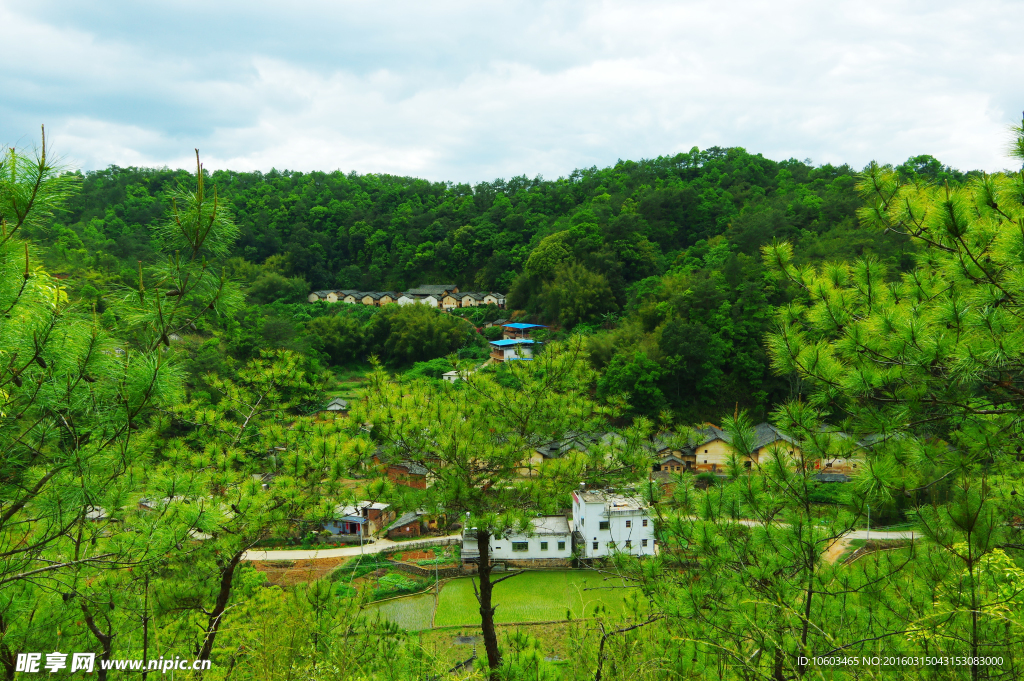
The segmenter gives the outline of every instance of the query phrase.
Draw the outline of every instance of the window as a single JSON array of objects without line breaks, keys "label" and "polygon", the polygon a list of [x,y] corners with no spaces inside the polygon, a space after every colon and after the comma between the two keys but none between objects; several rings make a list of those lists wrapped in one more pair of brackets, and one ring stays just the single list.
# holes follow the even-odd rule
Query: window
[{"label": "window", "polygon": [[626,549],[630,549],[631,547],[631,540],[626,540],[625,543],[625,547]]},{"label": "window", "polygon": [[597,550],[599,545],[597,541],[596,541],[594,542],[593,543],[593,549],[596,550]]},{"label": "window", "polygon": [[610,528],[610,521],[600,521],[599,524],[599,530],[609,530]]},{"label": "window", "polygon": [[558,550],[560,551],[564,551],[566,543],[563,541],[559,541],[558,544]]},{"label": "window", "polygon": [[615,549],[616,547],[616,543],[613,541],[611,541],[607,543],[607,548],[611,549]]},{"label": "window", "polygon": [[647,527],[648,525],[648,518],[647,520],[646,518],[642,520],[642,525],[643,527]]},{"label": "window", "polygon": [[746,469],[750,469],[752,466],[752,462],[749,460],[748,460],[744,462],[744,466]]},{"label": "window", "polygon": [[705,459],[704,462],[706,464],[709,462]]},{"label": "window", "polygon": [[528,551],[529,546],[528,542],[512,542],[512,551],[517,552],[523,552]]},{"label": "window", "polygon": [[630,528],[631,526],[631,520],[626,520],[625,522],[625,526],[626,528]]},{"label": "window", "polygon": [[548,542],[544,541],[543,541],[541,542],[540,543],[540,550],[544,551],[548,550]]},{"label": "window", "polygon": [[581,526],[585,526],[585,518],[581,518]]},{"label": "window", "polygon": [[644,548],[645,547],[648,545],[648,539],[643,539],[641,540],[641,544]]}]

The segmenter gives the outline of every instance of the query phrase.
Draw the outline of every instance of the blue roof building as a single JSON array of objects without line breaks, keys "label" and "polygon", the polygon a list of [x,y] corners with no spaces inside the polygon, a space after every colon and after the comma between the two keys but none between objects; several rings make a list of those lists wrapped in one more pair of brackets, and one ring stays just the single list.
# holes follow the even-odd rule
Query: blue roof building
[{"label": "blue roof building", "polygon": [[490,356],[495,361],[501,362],[515,360],[533,360],[533,346],[538,341],[522,338],[507,338],[501,340],[493,341],[489,344],[492,348]]}]

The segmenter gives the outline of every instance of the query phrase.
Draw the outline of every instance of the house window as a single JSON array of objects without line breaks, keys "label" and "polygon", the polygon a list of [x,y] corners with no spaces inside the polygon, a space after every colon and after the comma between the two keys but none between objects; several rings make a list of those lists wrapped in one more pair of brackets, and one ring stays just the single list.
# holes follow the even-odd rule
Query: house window
[{"label": "house window", "polygon": [[852,464],[852,468],[857,468],[857,464]]},{"label": "house window", "polygon": [[613,541],[611,541],[607,543],[607,548],[611,549],[615,549],[616,547],[616,543]]},{"label": "house window", "polygon": [[647,520],[646,518],[642,520],[642,525],[643,527],[647,527],[648,525],[648,518]]},{"label": "house window", "polygon": [[625,543],[625,547],[626,549],[630,549],[631,547],[631,540],[626,540]]},{"label": "house window", "polygon": [[631,526],[631,520],[626,520],[625,522],[625,526],[626,528],[630,528]]},{"label": "house window", "polygon": [[609,530],[610,528],[610,521],[600,521],[599,524],[599,530]]},{"label": "house window", "polygon": [[540,543],[540,550],[544,551],[548,550],[548,542],[544,541],[543,541],[541,542]]},{"label": "house window", "polygon": [[593,543],[593,549],[596,550],[597,550],[599,545],[597,541],[596,541],[594,542]]},{"label": "house window", "polygon": [[642,539],[641,541],[642,543],[640,544],[644,547],[646,547],[648,544],[648,539]]},{"label": "house window", "polygon": [[558,550],[560,551],[564,551],[566,543],[563,541],[559,541],[558,544]]},{"label": "house window", "polygon": [[750,469],[752,465],[752,462],[748,460],[744,462],[744,466],[746,469]]},{"label": "house window", "polygon": [[709,462],[705,459],[704,462],[706,464]]},{"label": "house window", "polygon": [[529,546],[528,542],[512,542],[512,551],[517,552],[523,552],[528,551]]}]

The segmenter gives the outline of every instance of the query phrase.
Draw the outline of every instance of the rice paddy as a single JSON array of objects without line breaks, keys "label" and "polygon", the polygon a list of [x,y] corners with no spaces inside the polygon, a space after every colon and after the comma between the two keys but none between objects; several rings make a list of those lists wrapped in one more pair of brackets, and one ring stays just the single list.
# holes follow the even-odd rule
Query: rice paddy
[{"label": "rice paddy", "polygon": [[[594,616],[599,611],[604,614],[616,615],[627,611],[635,590],[628,587],[621,579],[606,574],[581,570],[527,572],[504,581],[494,587],[495,622],[503,623],[555,622]],[[410,631],[429,629],[433,618],[433,627],[464,626],[480,625],[479,608],[470,578],[453,579],[443,585],[435,614],[433,593],[398,599],[370,606],[367,610],[369,614],[377,613]]]}]

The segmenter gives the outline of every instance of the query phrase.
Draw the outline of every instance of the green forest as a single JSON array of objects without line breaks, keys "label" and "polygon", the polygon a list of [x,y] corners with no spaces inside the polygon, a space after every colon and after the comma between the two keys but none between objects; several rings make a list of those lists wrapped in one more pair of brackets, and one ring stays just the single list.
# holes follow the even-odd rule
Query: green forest
[{"label": "green forest", "polygon": [[[771,373],[762,340],[772,324],[773,310],[793,294],[766,274],[758,249],[776,239],[792,242],[797,262],[812,263],[874,255],[896,276],[911,266],[915,246],[908,238],[863,228],[856,218],[855,170],[847,166],[814,166],[794,160],[776,162],[738,148],[714,148],[638,162],[619,162],[612,168],[579,170],[559,180],[518,177],[470,186],[390,176],[314,172],[210,173],[207,178],[238,230],[220,261],[227,276],[245,289],[246,305],[201,327],[205,345],[194,350],[198,362],[218,362],[223,355],[243,362],[266,349],[293,349],[335,367],[364,363],[372,353],[401,368],[461,350],[464,357],[486,357],[481,340],[440,319],[432,323],[452,328],[419,329],[431,316],[409,319],[391,310],[378,319],[366,310],[326,309],[305,303],[307,293],[316,289],[402,290],[425,283],[454,282],[464,290],[494,290],[509,294],[509,306],[557,330],[555,338],[573,332],[589,334],[594,365],[603,371],[602,394],[628,393],[634,412],[653,416],[668,408],[685,420],[712,419],[736,404],[765,416],[773,405],[799,391],[793,381]],[[64,277],[69,294],[98,311],[110,329],[118,322],[107,310],[112,294],[139,281],[139,269],[163,259],[158,228],[167,221],[173,195],[190,174],[182,170],[112,167],[68,177],[79,185],[55,219],[25,233],[45,249],[41,257],[52,272]],[[961,182],[969,176],[921,155],[894,169],[905,179]],[[387,343],[393,323],[417,329],[414,344]]]},{"label": "green forest", "polygon": [[[719,148],[577,171],[556,181],[521,176],[472,186],[382,175],[206,171],[197,150],[194,170],[110,168],[82,173],[48,157],[45,135],[36,148],[6,149],[0,167],[0,674],[11,680],[48,672],[56,678],[156,678],[149,661],[190,680],[399,679],[577,680],[1024,679],[1024,333],[1024,172],[960,172],[925,154],[898,166],[836,167]],[[578,492],[616,489],[643,504],[658,549],[638,558],[627,540],[606,558],[572,561],[589,576],[565,608],[546,596],[543,622],[529,619],[530,589],[514,587],[523,571],[490,563],[490,543],[530,534],[539,515],[565,515]],[[310,558],[363,501],[431,519],[425,532],[456,537],[452,548],[413,558],[405,572],[360,530],[350,553]],[[308,303],[316,289],[398,290],[440,282],[508,295],[507,310]],[[731,454],[721,470],[655,476],[664,452],[696,447],[709,423],[720,427]],[[498,317],[545,324],[533,362],[485,363]],[[402,597],[448,604],[443,616],[474,625],[448,627],[428,616],[406,626],[381,614]],[[475,540],[479,555],[458,601],[446,597],[463,538]],[[820,470],[836,460],[859,462],[847,483],[824,480]],[[533,462],[541,448],[586,436],[590,444]],[[392,466],[425,471],[420,487],[395,477]],[[762,449],[763,420],[787,435]],[[1024,162],[1024,125],[1015,128],[1014,163]],[[94,668],[75,668],[71,653],[88,653]],[[325,409],[338,396],[349,404],[343,415]],[[296,558],[260,559],[268,548]],[[289,581],[270,570],[308,572]],[[138,672],[112,663],[140,660]]]}]

